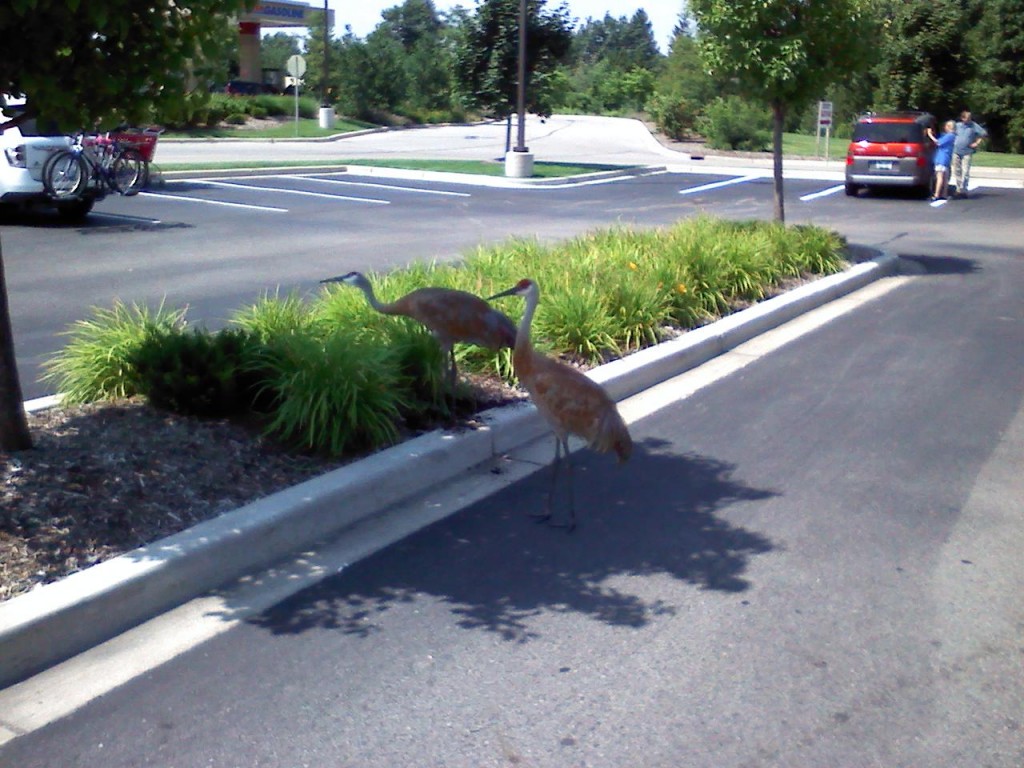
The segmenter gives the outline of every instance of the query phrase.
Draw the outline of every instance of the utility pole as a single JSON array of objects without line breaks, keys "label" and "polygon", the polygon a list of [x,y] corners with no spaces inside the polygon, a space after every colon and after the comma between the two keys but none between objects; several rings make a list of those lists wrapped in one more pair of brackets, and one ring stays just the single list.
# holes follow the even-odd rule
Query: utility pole
[{"label": "utility pole", "polygon": [[529,148],[525,147],[525,116],[526,64],[526,42],[527,0],[520,0],[518,50],[517,114],[518,118],[516,152],[527,152]]},{"label": "utility pole", "polygon": [[507,152],[505,159],[505,170],[506,176],[517,178],[527,178],[532,176],[534,159],[525,144],[525,120],[527,57],[527,0],[520,0],[519,16],[517,105],[518,124],[516,145],[511,152]]},{"label": "utility pole", "polygon": [[329,66],[328,62],[329,54],[329,45],[328,0],[324,0],[323,35],[323,70],[321,100],[321,107],[328,107],[327,93],[329,72]]},{"label": "utility pole", "polygon": [[321,106],[319,112],[319,124],[322,129],[333,128],[335,119],[334,109],[329,102],[328,93],[329,67],[329,15],[328,0],[324,0],[324,13],[322,36],[323,34],[323,54],[321,96]]}]

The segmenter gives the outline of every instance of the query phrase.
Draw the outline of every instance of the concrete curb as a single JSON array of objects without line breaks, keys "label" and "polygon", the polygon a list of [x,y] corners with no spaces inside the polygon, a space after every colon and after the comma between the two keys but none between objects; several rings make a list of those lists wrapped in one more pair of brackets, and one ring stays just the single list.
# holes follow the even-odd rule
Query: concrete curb
[{"label": "concrete curb", "polygon": [[[482,463],[542,436],[548,430],[532,405],[525,404],[489,411],[481,416],[484,426],[474,431],[428,434],[255,502],[154,543],[0,604],[0,688],[14,684],[182,603],[284,558],[311,548],[357,522],[429,488],[448,481]],[[885,254],[843,272],[805,285],[667,342],[598,368],[590,374],[619,401],[695,367],[764,332],[894,272],[899,259]]]}]

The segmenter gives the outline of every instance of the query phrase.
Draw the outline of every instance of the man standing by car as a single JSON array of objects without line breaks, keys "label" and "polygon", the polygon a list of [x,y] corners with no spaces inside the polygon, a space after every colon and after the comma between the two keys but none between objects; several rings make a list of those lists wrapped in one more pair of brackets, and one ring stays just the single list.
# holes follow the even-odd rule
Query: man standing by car
[{"label": "man standing by car", "polygon": [[952,166],[952,181],[956,188],[955,198],[967,198],[969,178],[973,155],[984,138],[988,136],[987,131],[973,120],[970,110],[963,110],[955,127],[956,136],[953,149]]}]

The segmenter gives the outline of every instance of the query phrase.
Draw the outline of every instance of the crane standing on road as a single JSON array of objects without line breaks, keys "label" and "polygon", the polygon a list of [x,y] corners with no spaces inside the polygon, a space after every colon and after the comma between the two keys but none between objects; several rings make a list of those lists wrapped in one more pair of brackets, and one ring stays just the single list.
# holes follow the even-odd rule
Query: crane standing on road
[{"label": "crane standing on road", "polygon": [[459,342],[472,344],[497,351],[503,348],[513,348],[517,332],[514,323],[504,314],[493,308],[482,297],[460,290],[438,287],[419,288],[390,303],[381,303],[376,297],[369,281],[361,272],[353,271],[341,276],[324,279],[321,283],[340,282],[362,290],[372,308],[381,313],[410,317],[425,326],[435,338],[449,362],[449,387],[451,399],[450,417],[454,423],[457,371],[454,344]]},{"label": "crane standing on road", "polygon": [[518,328],[513,354],[513,363],[516,374],[530,395],[538,411],[551,427],[557,438],[551,485],[544,514],[539,516],[541,520],[551,520],[551,505],[555,490],[562,454],[564,454],[568,477],[569,519],[567,526],[570,531],[575,527],[575,509],[572,487],[572,466],[567,437],[574,435],[585,439],[591,449],[601,452],[615,451],[621,463],[628,459],[632,451],[632,441],[625,423],[612,400],[602,387],[580,371],[562,362],[544,355],[533,348],[529,329],[539,300],[539,286],[531,279],[523,279],[512,288],[490,297],[488,301],[504,296],[517,295],[525,297],[526,307]]}]

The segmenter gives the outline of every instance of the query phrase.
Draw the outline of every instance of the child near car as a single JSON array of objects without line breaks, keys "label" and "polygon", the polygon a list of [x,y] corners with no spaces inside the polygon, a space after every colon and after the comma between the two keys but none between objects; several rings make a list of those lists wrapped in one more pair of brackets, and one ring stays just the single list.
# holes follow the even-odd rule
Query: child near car
[{"label": "child near car", "polygon": [[929,128],[928,134],[936,144],[936,150],[934,156],[934,170],[935,176],[933,193],[929,200],[943,200],[947,198],[950,177],[949,173],[952,159],[953,148],[956,137],[954,121],[949,120],[944,124],[942,135],[936,138]]}]

